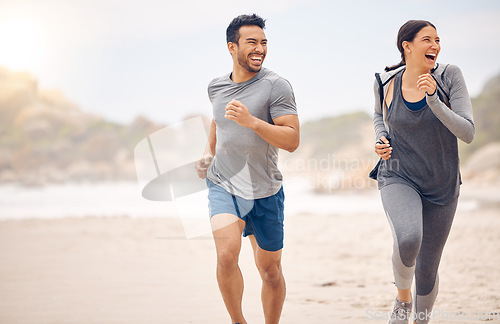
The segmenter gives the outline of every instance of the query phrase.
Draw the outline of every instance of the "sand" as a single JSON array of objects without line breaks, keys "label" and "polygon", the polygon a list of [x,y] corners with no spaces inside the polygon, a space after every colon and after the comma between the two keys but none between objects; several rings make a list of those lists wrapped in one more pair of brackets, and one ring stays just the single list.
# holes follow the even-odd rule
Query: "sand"
[{"label": "sand", "polygon": [[[215,248],[210,236],[187,240],[183,236],[181,220],[173,218],[86,217],[45,220],[0,220],[0,323],[10,324],[39,323],[55,324],[62,323],[230,323],[215,281]],[[350,215],[333,213],[328,215],[290,213],[286,220],[286,234],[283,264],[287,287],[287,294],[281,323],[385,323],[384,318],[391,309],[395,291],[392,280],[390,229],[383,214],[369,213]],[[500,322],[500,204],[494,198],[498,193],[482,188],[492,199],[472,208],[460,208],[444,252],[440,270],[440,293],[436,302],[436,323],[483,323],[473,318],[497,318],[487,323]],[[260,300],[260,279],[254,265],[249,242],[245,238],[239,263],[245,279],[244,312],[249,323],[264,323]],[[468,190],[468,196],[481,196],[478,190]]]}]

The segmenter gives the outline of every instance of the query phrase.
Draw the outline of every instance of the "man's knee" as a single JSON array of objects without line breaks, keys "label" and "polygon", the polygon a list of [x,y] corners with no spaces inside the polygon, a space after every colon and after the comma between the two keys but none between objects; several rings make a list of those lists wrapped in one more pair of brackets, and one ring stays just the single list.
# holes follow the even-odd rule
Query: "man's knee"
[{"label": "man's knee", "polygon": [[269,264],[257,264],[258,269],[262,279],[264,281],[268,284],[272,286],[276,286],[280,283],[282,275],[281,264],[278,262],[273,262]]},{"label": "man's knee", "polygon": [[220,267],[226,268],[230,268],[235,266],[238,264],[239,254],[239,249],[224,248],[217,251],[217,262]]}]

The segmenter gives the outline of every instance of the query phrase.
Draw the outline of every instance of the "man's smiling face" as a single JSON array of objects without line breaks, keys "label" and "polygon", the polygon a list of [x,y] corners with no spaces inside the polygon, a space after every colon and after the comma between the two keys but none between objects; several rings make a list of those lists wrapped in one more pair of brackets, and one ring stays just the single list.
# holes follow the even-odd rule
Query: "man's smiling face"
[{"label": "man's smiling face", "polygon": [[251,25],[253,26],[242,26],[239,30],[239,40],[237,46],[235,46],[236,52],[236,58],[239,66],[240,66],[247,71],[253,73],[259,72],[261,68],[267,53],[267,40],[264,31],[258,26]]}]

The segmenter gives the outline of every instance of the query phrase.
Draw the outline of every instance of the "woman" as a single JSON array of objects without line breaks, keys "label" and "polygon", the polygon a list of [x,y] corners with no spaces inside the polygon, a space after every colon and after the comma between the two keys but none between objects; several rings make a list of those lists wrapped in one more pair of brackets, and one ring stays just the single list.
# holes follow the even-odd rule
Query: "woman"
[{"label": "woman", "polygon": [[[409,319],[416,323],[428,323],[431,318],[431,312],[438,290],[438,268],[443,248],[449,233],[456,209],[461,181],[460,176],[457,138],[467,143],[471,142],[474,136],[474,129],[471,104],[462,74],[458,67],[436,63],[441,47],[435,26],[428,21],[410,20],[399,29],[397,44],[402,60],[399,64],[385,68],[386,72],[376,75],[374,125],[377,141],[374,151],[383,159],[376,174],[383,204],[392,231],[394,243],[392,259],[397,296],[389,324],[403,323],[407,324]],[[413,299],[410,292],[413,276],[415,276],[415,293]],[[412,315],[412,304],[416,310]]]}]

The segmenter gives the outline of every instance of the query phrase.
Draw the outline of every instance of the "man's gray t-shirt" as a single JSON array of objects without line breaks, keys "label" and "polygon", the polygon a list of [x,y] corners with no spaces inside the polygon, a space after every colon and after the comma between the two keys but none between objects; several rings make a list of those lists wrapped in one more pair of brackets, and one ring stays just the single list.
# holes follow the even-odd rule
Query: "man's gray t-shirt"
[{"label": "man's gray t-shirt", "polygon": [[275,118],[285,115],[297,115],[294,93],[288,81],[269,70],[262,68],[253,78],[241,83],[236,83],[232,81],[229,74],[211,81],[208,87],[208,92],[213,108],[213,114],[216,127],[216,153],[214,159],[207,172],[208,179],[233,194],[246,199],[258,199],[268,197],[277,193],[281,187],[282,176],[277,166],[278,160],[278,149],[268,143],[252,130],[239,125],[235,121],[224,118],[226,105],[233,99],[238,100],[247,107],[252,115],[271,124]]}]

